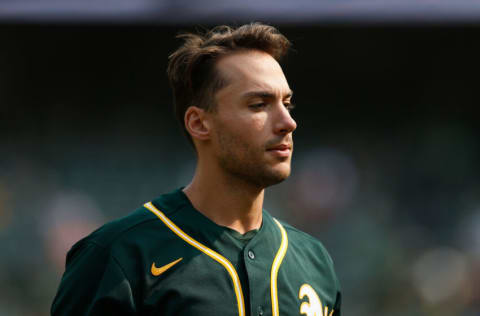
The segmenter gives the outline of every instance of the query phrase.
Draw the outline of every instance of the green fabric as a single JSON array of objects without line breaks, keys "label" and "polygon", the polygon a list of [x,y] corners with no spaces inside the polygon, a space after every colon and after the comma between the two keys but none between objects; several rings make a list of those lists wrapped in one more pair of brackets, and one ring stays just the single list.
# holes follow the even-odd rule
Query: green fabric
[{"label": "green fabric", "polygon": [[[154,214],[142,206],[130,215],[105,225],[73,246],[67,256],[66,269],[52,306],[52,315],[193,315],[197,316],[238,315],[237,303],[231,277],[223,266],[176,235]],[[246,315],[273,315],[270,288],[270,276],[272,264],[279,248],[282,238],[280,230],[269,213],[263,210],[263,221],[260,229],[241,234],[226,227],[219,226],[193,208],[185,194],[179,189],[151,202],[189,236],[228,259],[235,268],[240,279],[245,303]],[[288,248],[278,273],[278,298],[280,315],[300,315],[300,307],[302,303],[313,305],[313,295],[299,299],[299,290],[305,283],[312,287],[321,301],[322,312],[327,306],[329,315],[333,308],[335,316],[340,315],[340,289],[331,258],[318,240],[282,222],[288,236]],[[151,266],[161,267],[179,259],[183,259],[158,277],[152,274]],[[249,251],[253,252],[254,258],[249,257]]]}]

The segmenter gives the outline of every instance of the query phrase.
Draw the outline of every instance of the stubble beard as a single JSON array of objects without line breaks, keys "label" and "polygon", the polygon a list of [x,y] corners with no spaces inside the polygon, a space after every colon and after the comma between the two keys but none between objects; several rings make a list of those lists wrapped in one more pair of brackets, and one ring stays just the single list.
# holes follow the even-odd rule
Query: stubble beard
[{"label": "stubble beard", "polygon": [[265,159],[265,152],[266,148],[262,147],[256,148],[250,144],[246,143],[239,139],[231,136],[227,136],[225,133],[219,132],[218,137],[220,149],[218,160],[220,166],[227,174],[248,184],[262,189],[279,183],[285,180],[290,175],[290,165],[287,171],[283,170],[277,170],[270,165]]}]

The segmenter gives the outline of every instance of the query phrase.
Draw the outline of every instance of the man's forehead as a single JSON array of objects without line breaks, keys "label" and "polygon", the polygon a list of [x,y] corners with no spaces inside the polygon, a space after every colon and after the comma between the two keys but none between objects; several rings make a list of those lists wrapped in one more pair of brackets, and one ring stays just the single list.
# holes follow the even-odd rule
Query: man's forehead
[{"label": "man's forehead", "polygon": [[249,73],[250,70],[254,70],[258,72],[279,71],[283,73],[280,66],[276,60],[270,55],[264,52],[256,50],[245,50],[229,54],[221,58],[217,63],[217,69],[222,71],[226,75],[232,75]]},{"label": "man's forehead", "polygon": [[271,93],[277,93],[286,94],[291,92],[282,69],[276,60],[268,54],[260,51],[244,51],[226,56],[217,63],[217,70],[224,80],[228,82],[227,86],[232,86],[253,91],[265,91]]}]

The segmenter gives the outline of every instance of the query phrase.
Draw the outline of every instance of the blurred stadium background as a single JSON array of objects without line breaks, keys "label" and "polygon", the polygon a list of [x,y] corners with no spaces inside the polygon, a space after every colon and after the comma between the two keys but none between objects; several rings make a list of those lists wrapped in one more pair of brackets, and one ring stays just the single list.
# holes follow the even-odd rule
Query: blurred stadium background
[{"label": "blurred stadium background", "polygon": [[108,220],[127,214],[145,201],[189,182],[195,163],[193,153],[182,136],[173,115],[170,92],[165,73],[167,57],[178,45],[174,34],[221,23],[238,24],[254,20],[275,24],[295,45],[283,66],[295,95],[297,127],[293,174],[286,182],[268,190],[266,207],[270,212],[321,239],[332,254],[344,291],[343,315],[480,316],[480,129],[478,121],[480,57],[480,5],[474,1],[305,1],[165,1],[52,1],[4,0],[0,7],[0,315],[47,315],[64,267],[65,253],[73,243]]}]

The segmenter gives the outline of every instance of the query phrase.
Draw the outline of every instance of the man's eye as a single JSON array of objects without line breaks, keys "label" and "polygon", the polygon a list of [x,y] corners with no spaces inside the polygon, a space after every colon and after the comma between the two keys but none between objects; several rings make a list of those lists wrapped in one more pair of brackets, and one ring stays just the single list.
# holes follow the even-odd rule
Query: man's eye
[{"label": "man's eye", "polygon": [[287,109],[288,111],[292,111],[295,107],[295,105],[294,104],[289,102],[285,102],[284,105]]},{"label": "man's eye", "polygon": [[259,103],[250,105],[249,104],[249,108],[257,110],[262,108],[266,106],[266,103]]}]

